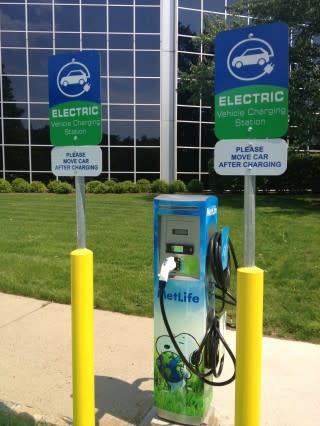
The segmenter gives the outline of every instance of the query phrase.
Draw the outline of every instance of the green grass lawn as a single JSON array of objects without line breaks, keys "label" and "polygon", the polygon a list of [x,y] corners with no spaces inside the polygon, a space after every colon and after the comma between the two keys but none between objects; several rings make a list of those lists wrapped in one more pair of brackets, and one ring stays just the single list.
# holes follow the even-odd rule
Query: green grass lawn
[{"label": "green grass lawn", "polygon": [[[319,242],[320,220],[320,196],[258,195],[257,199],[256,218],[256,265],[265,270],[264,327],[265,334],[309,341],[320,343],[320,265]],[[69,254],[76,246],[75,195],[37,194],[0,194],[0,291],[65,303],[70,303],[70,265]],[[95,285],[95,306],[98,308],[145,316],[152,316],[153,258],[153,196],[144,194],[120,194],[94,195],[88,194],[86,198],[87,204],[87,245],[94,253]],[[243,195],[224,195],[220,198],[219,220],[220,226],[230,225],[231,235],[241,265],[243,254]]]}]

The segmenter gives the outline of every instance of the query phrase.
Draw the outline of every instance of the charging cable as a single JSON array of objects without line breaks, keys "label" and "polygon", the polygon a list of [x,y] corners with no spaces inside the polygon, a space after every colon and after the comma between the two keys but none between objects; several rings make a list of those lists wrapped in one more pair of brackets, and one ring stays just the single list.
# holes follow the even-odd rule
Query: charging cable
[{"label": "charging cable", "polygon": [[[187,360],[184,354],[183,354],[176,341],[170,326],[166,313],[164,303],[164,292],[170,273],[176,269],[177,263],[179,260],[171,256],[166,258],[162,264],[159,276],[159,291],[160,307],[164,323],[169,336],[176,351],[182,361],[193,374],[194,374],[207,384],[214,386],[223,386],[232,382],[235,378],[235,366],[236,362],[235,357],[220,331],[219,328],[219,322],[217,318],[214,318],[201,343],[198,350],[191,355],[191,362]],[[214,367],[205,373],[200,372],[201,354],[208,343],[209,336],[213,336],[217,347],[217,344],[220,340],[231,358],[234,365],[234,373],[228,380],[221,382],[210,381],[207,377],[213,374],[217,378],[221,373],[223,365],[223,357],[220,363],[220,367],[218,373],[216,370],[215,360],[214,363]]]}]

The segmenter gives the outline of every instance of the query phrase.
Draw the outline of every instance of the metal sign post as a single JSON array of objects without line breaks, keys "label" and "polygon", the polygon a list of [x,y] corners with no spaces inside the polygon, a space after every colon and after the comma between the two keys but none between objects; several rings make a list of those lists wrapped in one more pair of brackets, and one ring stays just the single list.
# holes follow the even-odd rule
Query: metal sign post
[{"label": "metal sign post", "polygon": [[94,146],[100,144],[102,136],[101,119],[100,74],[100,57],[97,51],[85,51],[51,56],[49,60],[48,74],[49,86],[49,112],[50,134],[51,143],[55,146],[52,151],[51,156],[52,172],[57,176],[74,176],[76,192],[76,211],[77,249],[71,252],[71,294],[72,316],[72,356],[73,400],[73,425],[78,426],[95,426],[95,420],[93,316],[93,251],[86,249],[85,185],[85,176],[97,176],[102,172],[101,148]]},{"label": "metal sign post", "polygon": [[215,85],[215,132],[220,141],[216,144],[214,161],[215,171],[222,175],[244,175],[244,267],[237,269],[237,333],[236,342],[237,352],[235,410],[235,426],[260,426],[261,369],[263,314],[263,271],[255,266],[255,235],[256,175],[281,175],[287,168],[287,144],[282,139],[266,139],[280,137],[286,133],[288,126],[288,26],[282,22],[241,28],[222,32],[217,35],[215,43],[216,66]]},{"label": "metal sign post", "polygon": [[85,178],[82,176],[75,176],[76,202],[76,211],[77,233],[77,248],[79,249],[86,248],[86,227],[85,204]]},{"label": "metal sign post", "polygon": [[255,265],[255,217],[256,195],[256,176],[244,176],[244,266],[251,267]]}]

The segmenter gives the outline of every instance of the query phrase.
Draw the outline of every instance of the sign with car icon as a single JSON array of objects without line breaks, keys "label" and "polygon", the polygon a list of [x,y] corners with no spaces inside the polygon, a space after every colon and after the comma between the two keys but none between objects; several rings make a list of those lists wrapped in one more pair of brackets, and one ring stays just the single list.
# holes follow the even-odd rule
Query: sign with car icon
[{"label": "sign with car icon", "polygon": [[288,27],[285,23],[272,23],[229,30],[218,33],[215,44],[215,57],[216,61],[215,74],[215,134],[220,139],[248,139],[281,137],[287,132],[288,124],[288,51],[289,46]]},{"label": "sign with car icon", "polygon": [[66,87],[66,86],[75,84],[84,85],[87,81],[90,76],[91,75],[87,75],[84,71],[80,69],[75,69],[77,70],[73,70],[69,71],[67,75],[61,78],[60,83],[61,85]]},{"label": "sign with car icon", "polygon": [[234,57],[232,61],[232,66],[238,68],[240,68],[244,66],[255,65],[259,64],[258,65],[262,66],[269,62],[270,58],[274,54],[271,54],[264,49],[265,48],[259,47],[261,48],[253,48],[247,49],[239,56]]},{"label": "sign with car icon", "polygon": [[51,56],[49,59],[48,69],[49,91],[49,112],[50,134],[51,144],[59,146],[67,146],[96,145],[100,143],[102,138],[101,115],[100,82],[100,57],[98,51],[83,51]]}]

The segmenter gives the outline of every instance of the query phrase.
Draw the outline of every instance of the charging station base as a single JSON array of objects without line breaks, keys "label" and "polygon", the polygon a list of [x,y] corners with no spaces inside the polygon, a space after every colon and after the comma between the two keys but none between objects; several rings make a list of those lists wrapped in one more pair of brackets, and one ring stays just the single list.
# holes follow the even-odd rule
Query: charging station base
[{"label": "charging station base", "polygon": [[[219,422],[215,415],[215,410],[213,406],[210,406],[210,407],[205,417],[201,423],[199,423],[199,426],[219,426]],[[179,423],[174,423],[174,422],[163,419],[158,416],[155,410],[154,411],[154,416],[150,421],[149,425],[152,426],[180,426],[183,424]],[[144,425],[142,426],[146,426],[148,425]]]}]

